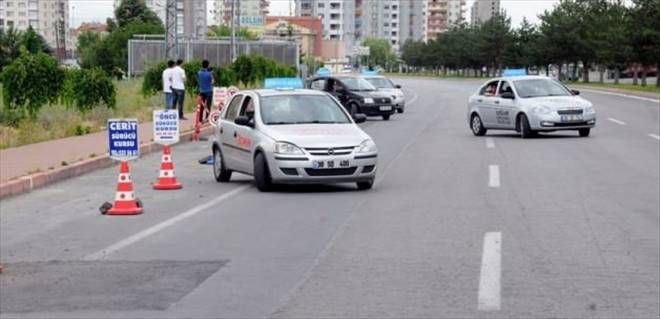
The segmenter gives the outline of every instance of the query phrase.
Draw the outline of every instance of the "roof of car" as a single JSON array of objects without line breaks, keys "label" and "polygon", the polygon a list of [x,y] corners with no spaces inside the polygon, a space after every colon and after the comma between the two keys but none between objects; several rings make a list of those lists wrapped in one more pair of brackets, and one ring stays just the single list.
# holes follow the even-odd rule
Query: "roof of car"
[{"label": "roof of car", "polygon": [[260,96],[271,96],[292,95],[325,95],[326,93],[321,91],[308,89],[259,89],[255,90],[251,90]]},{"label": "roof of car", "polygon": [[510,81],[519,80],[538,79],[552,79],[546,76],[534,75],[526,75],[524,76],[515,76],[501,77],[493,79],[494,80],[512,80]]}]

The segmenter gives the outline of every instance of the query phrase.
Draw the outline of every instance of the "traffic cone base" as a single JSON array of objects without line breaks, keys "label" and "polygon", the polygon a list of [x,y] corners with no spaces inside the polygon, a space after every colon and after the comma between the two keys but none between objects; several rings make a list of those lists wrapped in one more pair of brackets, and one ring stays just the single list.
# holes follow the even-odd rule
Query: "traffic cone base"
[{"label": "traffic cone base", "polygon": [[106,215],[137,215],[142,213],[143,209],[136,198],[133,191],[133,185],[130,174],[128,164],[126,161],[121,161],[120,172],[118,179],[117,189],[114,203],[111,208],[107,211]]},{"label": "traffic cone base", "polygon": [[171,146],[164,146],[160,170],[158,179],[153,185],[153,189],[158,190],[174,190],[182,188],[182,184],[177,181],[174,171],[174,165],[172,161],[171,150]]}]

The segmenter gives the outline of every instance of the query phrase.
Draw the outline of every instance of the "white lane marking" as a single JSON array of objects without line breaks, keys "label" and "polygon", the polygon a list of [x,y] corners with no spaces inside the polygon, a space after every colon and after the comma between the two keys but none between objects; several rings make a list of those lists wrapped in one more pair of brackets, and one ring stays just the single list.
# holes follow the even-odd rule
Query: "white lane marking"
[{"label": "white lane marking", "polygon": [[489,232],[484,235],[483,251],[481,265],[481,270],[479,283],[478,300],[478,310],[483,311],[498,311],[501,307],[501,251],[502,237],[501,232]]},{"label": "white lane marking", "polygon": [[614,123],[621,125],[626,125],[626,123],[622,121],[612,118],[608,118],[608,120]]},{"label": "white lane marking", "polygon": [[494,138],[488,137],[486,139],[486,147],[490,149],[495,148],[495,143],[493,139]]},{"label": "white lane marking", "polygon": [[658,103],[659,99],[648,98],[644,97],[629,95],[620,93],[608,92],[604,91],[594,90],[579,88],[580,91],[602,94],[606,95],[610,95],[628,98],[640,100],[649,102]]},{"label": "white lane marking", "polygon": [[495,188],[500,187],[500,177],[499,166],[497,165],[489,165],[489,187]]},{"label": "white lane marking", "polygon": [[648,136],[657,140],[660,140],[660,136],[655,134],[648,134]]},{"label": "white lane marking", "polygon": [[146,238],[197,214],[251,187],[250,185],[244,185],[220,196],[206,203],[202,204],[153,226],[137,233],[105,248],[99,251],[86,256],[83,260],[101,260],[114,253],[133,244]]}]

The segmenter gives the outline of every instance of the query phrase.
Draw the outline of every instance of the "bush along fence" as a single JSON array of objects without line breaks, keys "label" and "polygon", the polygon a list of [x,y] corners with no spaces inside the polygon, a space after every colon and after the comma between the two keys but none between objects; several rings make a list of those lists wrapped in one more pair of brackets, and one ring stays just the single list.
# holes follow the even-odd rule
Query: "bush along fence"
[{"label": "bush along fence", "polygon": [[[274,60],[258,55],[243,55],[238,58],[230,65],[226,67],[217,67],[213,68],[214,79],[216,86],[237,86],[241,84],[245,87],[260,85],[266,77],[296,77],[297,71],[295,67],[291,67],[278,63]],[[144,79],[142,89],[142,93],[148,96],[156,93],[162,90],[162,72],[167,68],[167,63],[163,61],[151,65],[144,74]],[[186,73],[186,91],[190,94],[195,94],[198,92],[197,73],[201,68],[201,60],[192,60],[184,63],[183,68]]]}]

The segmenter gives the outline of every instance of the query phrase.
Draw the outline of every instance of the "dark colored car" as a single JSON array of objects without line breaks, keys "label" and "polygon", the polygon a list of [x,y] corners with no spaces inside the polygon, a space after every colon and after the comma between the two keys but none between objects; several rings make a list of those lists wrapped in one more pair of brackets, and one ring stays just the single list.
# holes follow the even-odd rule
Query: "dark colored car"
[{"label": "dark colored car", "polygon": [[338,75],[336,76],[328,76],[314,77],[308,81],[307,86],[312,89],[324,91],[329,93],[338,99],[345,108],[349,111],[351,115],[362,113],[368,116],[380,116],[385,120],[389,120],[391,115],[396,111],[391,96],[384,92],[379,91],[367,81],[360,76],[348,75]]}]

